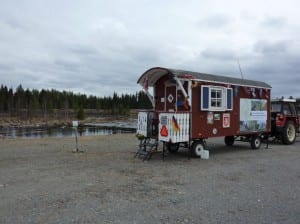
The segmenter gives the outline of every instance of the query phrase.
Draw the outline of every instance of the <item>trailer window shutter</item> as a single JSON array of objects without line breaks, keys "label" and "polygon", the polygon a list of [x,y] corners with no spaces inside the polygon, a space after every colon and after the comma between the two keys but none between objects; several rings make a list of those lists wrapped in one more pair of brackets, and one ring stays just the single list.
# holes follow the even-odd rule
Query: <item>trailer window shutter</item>
[{"label": "trailer window shutter", "polygon": [[209,87],[207,86],[201,86],[201,110],[209,110]]},{"label": "trailer window shutter", "polygon": [[226,97],[227,97],[226,102],[227,100],[226,109],[228,110],[232,110],[233,106],[231,105],[233,105],[233,101],[232,88],[227,88],[227,92]]}]

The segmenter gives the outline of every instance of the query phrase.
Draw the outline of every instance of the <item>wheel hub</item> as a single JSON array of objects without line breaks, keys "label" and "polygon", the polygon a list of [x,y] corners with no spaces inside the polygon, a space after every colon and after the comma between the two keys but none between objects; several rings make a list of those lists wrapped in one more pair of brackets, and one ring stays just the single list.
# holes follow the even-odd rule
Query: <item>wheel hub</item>
[{"label": "wheel hub", "polygon": [[292,141],[295,135],[295,131],[293,127],[289,127],[287,131],[287,135],[290,141],[291,140]]}]

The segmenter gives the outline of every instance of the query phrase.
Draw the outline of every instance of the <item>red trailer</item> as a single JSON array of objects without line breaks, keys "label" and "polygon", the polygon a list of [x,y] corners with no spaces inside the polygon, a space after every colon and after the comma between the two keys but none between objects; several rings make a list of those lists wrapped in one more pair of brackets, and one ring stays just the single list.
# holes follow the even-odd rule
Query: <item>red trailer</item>
[{"label": "red trailer", "polygon": [[152,103],[153,107],[153,111],[143,111],[139,112],[137,134],[146,138],[152,138],[162,142],[167,146],[169,151],[173,152],[177,151],[180,144],[186,145],[190,150],[194,156],[199,157],[205,148],[205,139],[213,137],[217,137],[224,136],[226,145],[232,145],[236,139],[250,142],[253,149],[260,149],[261,141],[261,136],[271,131],[270,118],[270,98],[271,86],[264,82],[223,76],[200,73],[159,67],[154,67],[143,73],[137,82],[143,87]]}]

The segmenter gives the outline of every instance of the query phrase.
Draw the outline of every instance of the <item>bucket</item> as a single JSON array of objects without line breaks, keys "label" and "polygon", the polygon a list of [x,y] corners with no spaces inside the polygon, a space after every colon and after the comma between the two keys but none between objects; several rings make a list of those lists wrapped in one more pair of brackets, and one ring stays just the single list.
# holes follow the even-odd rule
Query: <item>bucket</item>
[{"label": "bucket", "polygon": [[201,159],[209,159],[209,151],[207,150],[201,150]]}]

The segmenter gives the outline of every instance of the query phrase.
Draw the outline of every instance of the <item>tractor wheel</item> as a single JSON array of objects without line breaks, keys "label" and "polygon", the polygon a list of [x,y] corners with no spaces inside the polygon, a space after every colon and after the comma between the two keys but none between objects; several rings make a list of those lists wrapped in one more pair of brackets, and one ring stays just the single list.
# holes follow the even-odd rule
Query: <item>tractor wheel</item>
[{"label": "tractor wheel", "polygon": [[252,136],[251,140],[250,144],[251,142],[251,148],[254,149],[259,149],[261,145],[261,137],[257,135],[253,135],[255,136]]},{"label": "tractor wheel", "polygon": [[232,146],[233,145],[235,140],[234,136],[225,136],[224,141],[227,147],[228,146]]},{"label": "tractor wheel", "polygon": [[205,148],[203,141],[194,141],[191,148],[191,154],[192,152],[193,156],[198,157],[202,156],[201,155],[202,150],[206,149]]},{"label": "tractor wheel", "polygon": [[179,147],[179,143],[167,143],[167,148],[170,153],[176,153],[178,151]]},{"label": "tractor wheel", "polygon": [[289,145],[294,143],[296,138],[296,129],[294,123],[292,121],[288,121],[285,126],[283,130],[283,136],[282,140],[284,144]]}]

